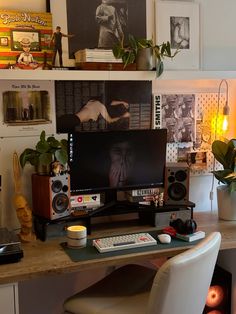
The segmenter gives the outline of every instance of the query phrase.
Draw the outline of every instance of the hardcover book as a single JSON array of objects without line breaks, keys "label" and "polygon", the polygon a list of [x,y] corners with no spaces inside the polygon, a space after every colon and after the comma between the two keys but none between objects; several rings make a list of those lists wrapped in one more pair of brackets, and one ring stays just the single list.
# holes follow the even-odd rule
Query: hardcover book
[{"label": "hardcover book", "polygon": [[176,238],[189,242],[191,242],[201,239],[205,237],[205,232],[203,231],[199,231],[195,232],[191,234],[182,234],[176,233]]}]

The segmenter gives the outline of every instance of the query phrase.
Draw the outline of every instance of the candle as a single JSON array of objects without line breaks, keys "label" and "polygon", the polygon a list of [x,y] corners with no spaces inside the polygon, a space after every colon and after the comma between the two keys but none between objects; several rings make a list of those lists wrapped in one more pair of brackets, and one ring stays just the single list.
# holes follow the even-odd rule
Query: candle
[{"label": "candle", "polygon": [[80,248],[86,246],[87,238],[87,228],[84,226],[78,225],[74,225],[76,226],[71,226],[67,228],[67,243],[68,247],[75,248]]}]

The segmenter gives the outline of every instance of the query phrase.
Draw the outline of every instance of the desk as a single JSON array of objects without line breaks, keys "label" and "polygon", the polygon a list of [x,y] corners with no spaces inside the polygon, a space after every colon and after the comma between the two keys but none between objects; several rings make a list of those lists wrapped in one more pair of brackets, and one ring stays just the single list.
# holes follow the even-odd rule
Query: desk
[{"label": "desk", "polygon": [[[101,258],[93,260],[78,262],[72,262],[59,244],[65,240],[63,238],[48,240],[45,242],[38,240],[32,243],[22,244],[24,256],[20,262],[12,264],[0,265],[0,285],[9,289],[8,284],[55,275],[61,275],[75,272],[95,269],[100,267],[103,268],[111,266],[117,266],[122,264],[143,262],[156,259],[160,257],[171,257],[185,250],[194,244],[191,244],[187,247],[168,249],[135,254],[122,255],[110,258]],[[194,217],[198,224],[198,228],[208,233],[215,231],[220,231],[222,235],[222,239],[221,250],[236,249],[236,221],[219,221],[216,214],[205,212],[203,213],[194,213]],[[155,230],[155,227],[146,226],[140,226],[137,221],[128,221],[124,222],[119,222],[102,225],[94,225],[91,237],[109,236],[119,233],[135,232],[150,229]],[[12,288],[16,289],[15,284]]]}]

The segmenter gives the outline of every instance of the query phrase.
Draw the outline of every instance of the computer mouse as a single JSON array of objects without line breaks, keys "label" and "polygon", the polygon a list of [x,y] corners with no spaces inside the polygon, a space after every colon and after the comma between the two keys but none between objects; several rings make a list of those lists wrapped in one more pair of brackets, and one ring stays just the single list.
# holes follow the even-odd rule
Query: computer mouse
[{"label": "computer mouse", "polygon": [[171,236],[167,234],[160,234],[157,236],[160,242],[163,243],[170,243],[171,241]]}]

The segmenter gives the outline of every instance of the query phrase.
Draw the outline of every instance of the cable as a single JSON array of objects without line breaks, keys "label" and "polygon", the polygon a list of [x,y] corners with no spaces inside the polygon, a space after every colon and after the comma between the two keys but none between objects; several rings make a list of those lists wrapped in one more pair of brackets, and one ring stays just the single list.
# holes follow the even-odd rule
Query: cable
[{"label": "cable", "polygon": [[[215,122],[214,131],[214,142],[217,138],[217,129],[219,116],[220,104],[220,97],[221,87],[224,82],[226,85],[226,102],[224,107],[223,108],[223,114],[229,114],[228,97],[228,84],[226,80],[224,79],[222,79],[219,85],[218,91],[217,106],[216,118]],[[214,173],[212,173],[212,180],[210,193],[211,209],[211,213],[213,210],[213,206],[214,184],[215,180]],[[213,161],[213,171],[215,171],[216,160],[214,156]]]}]

